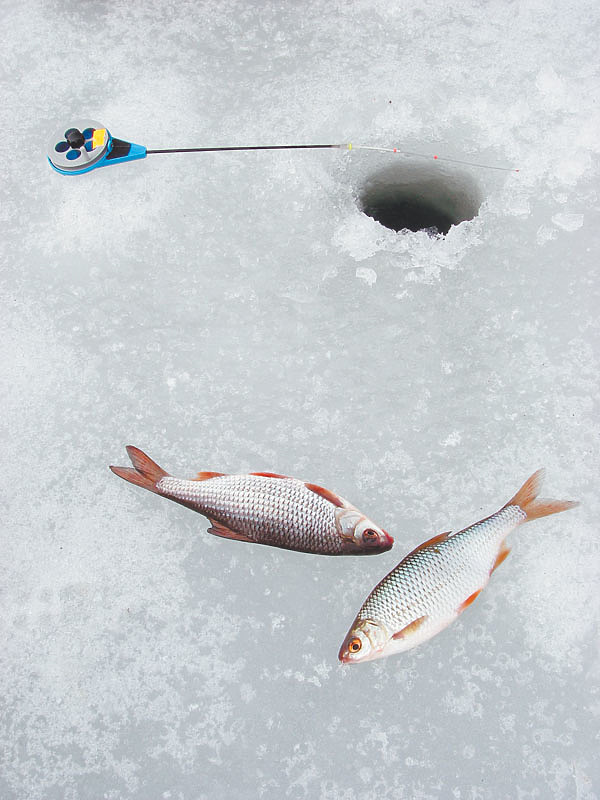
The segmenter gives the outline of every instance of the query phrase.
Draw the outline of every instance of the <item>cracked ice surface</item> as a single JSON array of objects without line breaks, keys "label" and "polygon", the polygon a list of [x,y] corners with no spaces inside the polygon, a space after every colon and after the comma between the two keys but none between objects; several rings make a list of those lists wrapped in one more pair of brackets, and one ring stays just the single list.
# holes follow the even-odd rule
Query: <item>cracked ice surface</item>
[{"label": "cracked ice surface", "polygon": [[[1,534],[0,797],[37,800],[191,800],[233,797],[406,800],[597,797],[600,782],[595,742],[598,708],[598,230],[598,9],[593,2],[441,3],[348,2],[343,4],[66,2],[5,6],[1,122],[2,315],[3,523]],[[547,495],[583,501],[577,510],[534,523],[511,537],[512,554],[476,603],[454,625],[419,650],[346,669],[336,663],[337,649],[366,593],[415,545],[441,531],[463,527],[496,510],[540,466],[547,467]],[[125,443],[137,444],[172,472],[272,470],[309,479],[341,493],[395,535],[395,549],[376,558],[327,559],[211,538],[202,517],[118,481],[106,467],[123,461]],[[102,120],[114,134],[152,147],[349,141],[520,167],[519,175],[466,169],[484,198],[479,215],[438,240],[423,233],[395,234],[360,212],[356,198],[365,180],[390,162],[380,153],[330,151],[160,156],[75,177],[58,176],[45,163],[45,140],[59,126],[80,115]]]}]

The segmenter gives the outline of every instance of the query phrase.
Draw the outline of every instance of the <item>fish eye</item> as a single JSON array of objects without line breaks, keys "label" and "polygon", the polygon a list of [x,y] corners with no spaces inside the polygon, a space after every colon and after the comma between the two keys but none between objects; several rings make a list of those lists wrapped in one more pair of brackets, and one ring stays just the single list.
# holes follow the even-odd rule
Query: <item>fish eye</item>
[{"label": "fish eye", "polygon": [[360,650],[362,646],[362,642],[358,637],[354,637],[348,644],[348,651],[351,653],[356,653]]},{"label": "fish eye", "polygon": [[366,542],[373,542],[377,541],[379,537],[377,532],[371,529],[368,529],[363,532],[363,540]]}]

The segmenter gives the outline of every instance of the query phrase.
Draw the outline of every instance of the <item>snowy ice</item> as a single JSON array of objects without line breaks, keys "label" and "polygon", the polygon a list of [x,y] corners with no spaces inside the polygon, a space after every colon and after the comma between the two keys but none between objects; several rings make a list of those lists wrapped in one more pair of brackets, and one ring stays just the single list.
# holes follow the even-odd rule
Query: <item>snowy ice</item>
[{"label": "snowy ice", "polygon": [[[1,533],[0,796],[3,800],[213,800],[225,798],[356,800],[535,800],[598,797],[599,424],[599,4],[556,0],[316,3],[113,1],[45,3],[3,3],[1,130],[3,517]],[[353,667],[338,665],[337,648],[368,591],[413,547],[443,530],[457,530],[500,508],[535,469],[544,466],[547,496],[581,500],[580,508],[527,525],[508,541],[513,551],[479,599],[449,629],[413,652]],[[126,463],[125,444],[139,445],[170,472],[270,470],[311,480],[345,496],[396,537],[394,550],[373,558],[326,558],[215,539],[203,517],[117,480],[107,465]],[[478,215],[441,237],[389,230],[359,210],[359,193],[371,176],[398,163],[417,170],[423,159],[354,150],[164,155],[67,178],[50,170],[45,147],[51,133],[77,116],[99,119],[117,136],[154,148],[252,144],[352,142],[521,169],[516,173],[463,167],[482,197]]]}]

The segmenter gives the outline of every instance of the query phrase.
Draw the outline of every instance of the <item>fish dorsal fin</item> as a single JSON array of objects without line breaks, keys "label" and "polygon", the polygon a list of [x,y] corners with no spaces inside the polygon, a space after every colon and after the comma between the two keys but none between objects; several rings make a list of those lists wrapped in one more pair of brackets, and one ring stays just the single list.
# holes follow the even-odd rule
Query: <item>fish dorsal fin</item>
[{"label": "fish dorsal fin", "polygon": [[404,638],[408,635],[417,631],[426,620],[427,616],[426,615],[418,618],[413,621],[392,636],[392,639],[396,640]]},{"label": "fish dorsal fin", "polygon": [[323,487],[309,483],[305,483],[306,488],[310,491],[320,496],[334,505],[341,508],[348,507],[347,503],[335,493]]},{"label": "fish dorsal fin", "polygon": [[412,551],[409,555],[412,555],[426,548],[445,541],[452,532],[448,531],[437,535],[428,540],[421,544]]},{"label": "fish dorsal fin", "polygon": [[466,608],[472,604],[479,595],[483,589],[479,589],[472,593],[458,608],[457,613],[459,614],[463,612]]},{"label": "fish dorsal fin", "polygon": [[253,472],[248,474],[263,477],[275,478],[280,479],[289,479],[289,477],[281,474],[269,472]]},{"label": "fish dorsal fin", "polygon": [[224,538],[248,542],[254,542],[254,540],[245,535],[231,529],[219,521],[210,518],[211,526],[208,530],[209,533]]},{"label": "fish dorsal fin", "polygon": [[198,481],[203,481],[218,477],[225,475],[225,473],[210,471],[199,471],[196,477],[191,480]]}]

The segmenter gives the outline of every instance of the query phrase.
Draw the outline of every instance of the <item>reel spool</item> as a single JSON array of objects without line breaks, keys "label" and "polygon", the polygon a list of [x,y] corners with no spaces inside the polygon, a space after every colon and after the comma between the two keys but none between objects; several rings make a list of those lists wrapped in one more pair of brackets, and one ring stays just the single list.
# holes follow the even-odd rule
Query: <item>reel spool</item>
[{"label": "reel spool", "polygon": [[48,161],[55,170],[62,174],[82,174],[98,167],[144,158],[147,152],[146,147],[112,137],[108,129],[98,122],[91,120],[76,120],[73,125],[61,129],[52,137],[48,150]]}]

